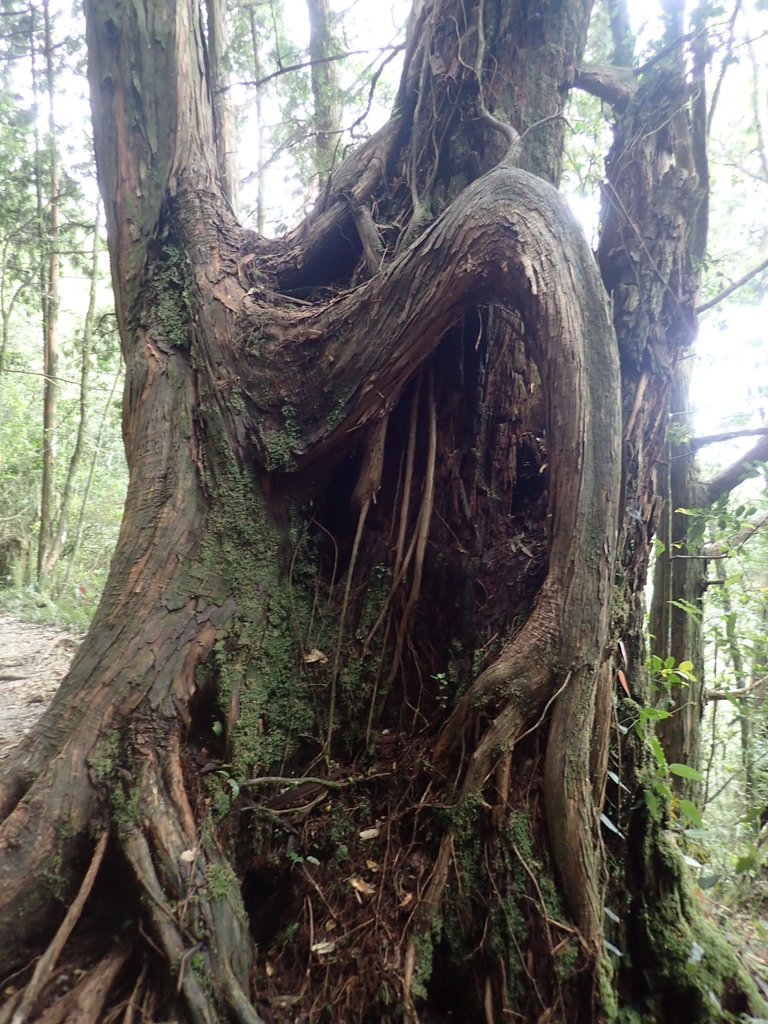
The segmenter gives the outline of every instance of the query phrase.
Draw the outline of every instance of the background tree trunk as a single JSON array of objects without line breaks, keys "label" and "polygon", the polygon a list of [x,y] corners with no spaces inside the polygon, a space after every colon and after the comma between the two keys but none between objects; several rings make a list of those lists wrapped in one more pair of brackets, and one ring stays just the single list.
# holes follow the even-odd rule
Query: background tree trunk
[{"label": "background tree trunk", "polygon": [[[672,388],[672,411],[673,435],[668,439],[666,460],[660,465],[661,488],[657,496],[661,507],[659,538],[663,543],[654,567],[654,586],[650,612],[651,648],[663,660],[673,658],[675,666],[687,661],[692,667],[691,673],[675,676],[664,687],[656,680],[653,699],[663,704],[670,717],[658,723],[658,735],[668,760],[698,768],[701,742],[701,724],[705,700],[704,641],[702,628],[703,596],[708,585],[709,561],[703,540],[706,533],[706,516],[712,512],[714,506],[744,480],[748,467],[768,456],[768,438],[762,438],[746,453],[709,481],[701,481],[695,466],[695,454],[703,445],[690,435],[690,417],[688,413],[688,375],[684,368],[675,378]],[[671,781],[679,795],[693,797],[698,790],[694,780],[674,777]],[[737,678],[742,674],[734,661]]]},{"label": "background tree trunk", "polygon": [[66,476],[62,490],[54,536],[46,559],[48,574],[52,575],[58,565],[68,533],[74,484],[82,458],[87,436],[89,413],[89,387],[98,282],[100,241],[99,237],[100,209],[97,209],[93,233],[90,276],[89,299],[84,321],[80,351],[81,361],[79,415],[74,447],[68,463]]},{"label": "background tree trunk", "polygon": [[310,30],[309,53],[311,64],[311,78],[314,109],[314,123],[317,171],[322,184],[333,166],[341,141],[341,122],[338,75],[335,57],[332,15],[328,0],[307,0]]},{"label": "background tree trunk", "polygon": [[[688,532],[696,524],[687,513],[702,506],[705,493],[695,467],[695,454],[690,443],[691,417],[688,405],[688,367],[684,363],[676,374],[671,390],[671,432],[664,463],[659,466],[659,475],[665,477],[661,513],[664,525],[659,538],[667,537],[664,549],[658,553],[654,574],[654,591],[650,611],[651,650],[663,660],[673,658],[675,666],[687,660],[693,666],[688,676],[670,677],[675,681],[664,687],[655,679],[653,697],[670,713],[670,717],[658,723],[658,736],[669,762],[686,764],[695,769],[699,766],[700,729],[704,696],[704,659],[702,625],[702,603],[707,577],[707,562],[703,552],[704,522],[697,541]],[[677,791],[687,796],[695,793],[695,783],[675,776],[671,781]]]},{"label": "background tree trunk", "polygon": [[237,168],[235,156],[236,146],[233,136],[227,89],[230,66],[228,51],[228,33],[225,0],[206,0],[207,49],[216,146],[219,164],[219,172],[223,193],[235,211],[237,202]]},{"label": "background tree trunk", "polygon": [[[46,204],[43,182],[42,150],[39,149],[36,169],[41,262],[39,282],[41,294],[43,334],[43,396],[42,473],[37,562],[38,582],[45,583],[51,572],[50,556],[53,539],[55,511],[55,486],[57,455],[58,339],[59,301],[58,279],[59,273],[59,161],[56,135],[54,59],[49,0],[44,0],[42,48],[44,67],[45,96],[48,108],[46,144],[45,148],[49,192]],[[30,44],[34,55],[36,43],[33,33]],[[37,95],[38,87],[35,79],[33,87]],[[33,55],[33,80],[36,75]]]}]

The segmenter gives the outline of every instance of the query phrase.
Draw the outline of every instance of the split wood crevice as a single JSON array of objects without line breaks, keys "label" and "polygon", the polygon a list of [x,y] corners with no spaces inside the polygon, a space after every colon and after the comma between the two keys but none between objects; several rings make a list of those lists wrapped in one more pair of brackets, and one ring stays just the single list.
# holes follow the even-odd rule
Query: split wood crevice
[{"label": "split wood crevice", "polygon": [[[237,879],[230,877],[215,901],[204,894],[212,872],[222,879],[227,866],[213,839],[199,835],[182,777],[179,743],[183,707],[194,689],[194,673],[234,611],[224,595],[196,591],[195,567],[204,530],[206,498],[217,486],[206,474],[198,423],[201,395],[216,402],[238,462],[253,460],[269,475],[276,438],[288,439],[290,467],[305,468],[370,423],[378,432],[395,403],[463,311],[488,303],[519,315],[543,384],[549,445],[550,548],[546,581],[527,622],[461,699],[439,738],[435,759],[442,763],[463,744],[468,754],[461,794],[480,792],[489,774],[555,696],[547,749],[545,792],[551,846],[577,924],[594,955],[601,932],[595,792],[602,785],[590,749],[597,708],[604,705],[607,678],[601,668],[608,633],[619,487],[620,393],[616,345],[595,260],[565,202],[552,186],[521,170],[500,165],[470,186],[420,238],[369,282],[320,306],[285,308],[260,287],[245,291],[230,258],[213,274],[209,229],[194,268],[197,312],[190,351],[160,344],[141,326],[145,363],[131,378],[131,475],[126,516],[107,588],[91,633],[53,705],[3,775],[0,879],[3,958],[33,936],[35,918],[46,919],[46,864],[39,853],[55,847],[67,855],[88,847],[90,830],[115,822],[113,835],[145,896],[154,939],[177,968],[179,989],[195,1024],[213,1020],[212,1000],[184,965],[202,932],[218,955],[206,964],[236,1019],[253,1024],[261,1019],[246,998],[249,964],[243,955]],[[106,794],[97,780],[103,737],[133,715],[136,729],[126,790]],[[165,610],[160,626],[140,616],[147,597]],[[235,377],[244,409],[235,416],[227,403]],[[364,509],[376,488],[374,471],[359,496]],[[441,873],[437,871],[426,905],[439,902]],[[102,645],[117,653],[101,671]],[[187,438],[180,452],[170,446],[174,436]],[[288,431],[286,406],[295,420]]]}]

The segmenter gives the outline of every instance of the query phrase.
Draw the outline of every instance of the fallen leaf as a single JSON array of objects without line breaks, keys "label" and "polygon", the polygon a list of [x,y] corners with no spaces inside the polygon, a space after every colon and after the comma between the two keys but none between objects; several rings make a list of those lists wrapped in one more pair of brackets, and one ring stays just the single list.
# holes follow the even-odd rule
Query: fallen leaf
[{"label": "fallen leaf", "polygon": [[192,863],[196,859],[197,853],[197,848],[191,848],[184,851],[180,854],[180,860],[184,863]]},{"label": "fallen leaf", "polygon": [[349,880],[350,884],[354,890],[364,895],[370,896],[375,894],[376,890],[374,886],[371,885],[358,876],[352,876]]},{"label": "fallen leaf", "polygon": [[380,870],[380,866],[375,860],[366,859],[365,864],[368,869],[373,872],[377,872]]},{"label": "fallen leaf", "polygon": [[617,674],[618,680],[623,689],[627,696],[631,699],[631,692],[628,685],[626,677],[622,669],[617,669]]},{"label": "fallen leaf", "polygon": [[360,832],[359,835],[360,839],[364,841],[370,840],[378,837],[380,833],[379,827],[371,827]]},{"label": "fallen leaf", "polygon": [[410,905],[413,900],[413,893],[408,891],[403,897],[399,904],[399,909],[406,909]]},{"label": "fallen leaf", "polygon": [[335,948],[336,944],[334,941],[322,940],[315,943],[310,947],[312,952],[316,953],[319,956],[330,954]]},{"label": "fallen leaf", "polygon": [[328,661],[328,656],[317,648],[313,648],[308,653],[304,655],[304,662],[308,664],[316,663],[319,664],[326,664]]}]

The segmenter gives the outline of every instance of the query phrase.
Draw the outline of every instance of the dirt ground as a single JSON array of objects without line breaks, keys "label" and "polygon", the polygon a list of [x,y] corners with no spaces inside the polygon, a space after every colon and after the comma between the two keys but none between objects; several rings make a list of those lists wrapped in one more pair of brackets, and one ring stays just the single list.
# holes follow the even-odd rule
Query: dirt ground
[{"label": "dirt ground", "polygon": [[0,759],[32,726],[53,696],[82,639],[81,635],[52,627],[20,622],[6,614],[0,614]]}]

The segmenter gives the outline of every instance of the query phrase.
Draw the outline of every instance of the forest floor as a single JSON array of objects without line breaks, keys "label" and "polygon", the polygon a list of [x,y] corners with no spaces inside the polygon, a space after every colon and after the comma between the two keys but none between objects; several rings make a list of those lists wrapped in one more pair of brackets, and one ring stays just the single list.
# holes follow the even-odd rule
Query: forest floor
[{"label": "forest floor", "polygon": [[0,613],[0,760],[23,736],[39,717],[53,696],[71,661],[82,639],[82,635],[53,627],[21,622],[6,614]]},{"label": "forest floor", "polygon": [[[83,638],[83,634],[46,625],[23,622],[5,613],[0,613],[0,764],[11,748],[19,742],[40,716],[53,696]],[[736,909],[724,906],[701,893],[702,902],[708,915],[737,952],[756,983],[763,997],[768,1000],[768,961],[765,939],[768,922],[763,916],[764,906]]]}]

